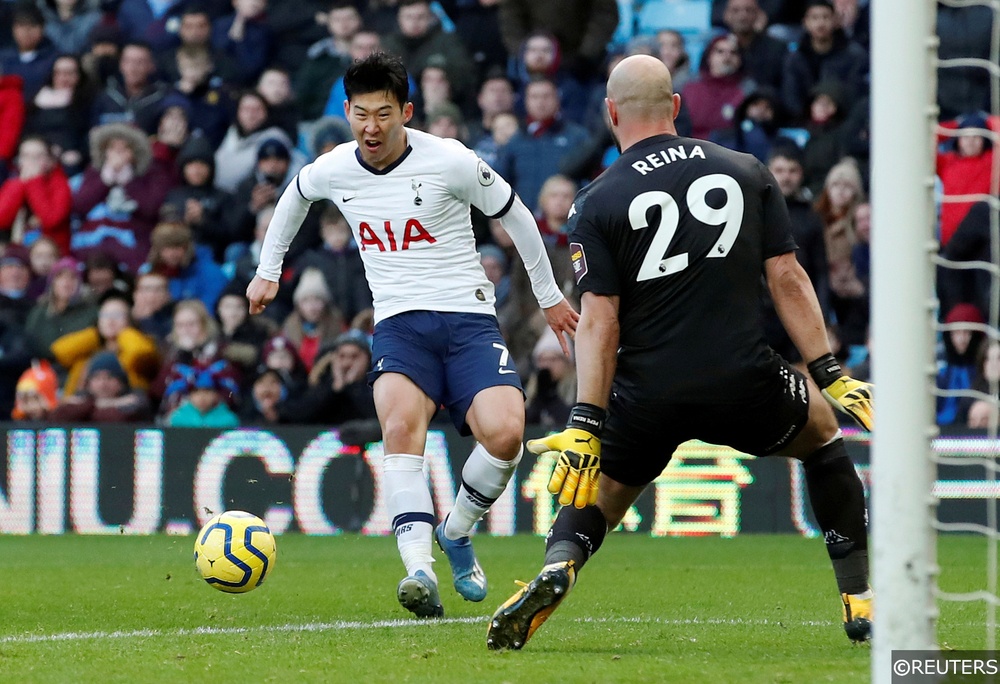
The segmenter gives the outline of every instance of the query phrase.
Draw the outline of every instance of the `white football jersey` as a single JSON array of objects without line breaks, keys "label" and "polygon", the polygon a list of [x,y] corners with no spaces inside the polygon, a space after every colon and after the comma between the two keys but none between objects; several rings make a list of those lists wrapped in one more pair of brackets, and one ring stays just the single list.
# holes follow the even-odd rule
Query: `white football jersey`
[{"label": "white football jersey", "polygon": [[477,252],[470,216],[470,205],[474,205],[490,218],[504,214],[515,200],[511,186],[463,144],[407,128],[408,149],[394,164],[380,171],[362,162],[356,142],[342,144],[301,170],[298,177],[298,190],[306,201],[333,200],[350,224],[360,251],[373,297],[375,322],[408,310],[485,313],[495,315],[494,287],[487,278]]}]

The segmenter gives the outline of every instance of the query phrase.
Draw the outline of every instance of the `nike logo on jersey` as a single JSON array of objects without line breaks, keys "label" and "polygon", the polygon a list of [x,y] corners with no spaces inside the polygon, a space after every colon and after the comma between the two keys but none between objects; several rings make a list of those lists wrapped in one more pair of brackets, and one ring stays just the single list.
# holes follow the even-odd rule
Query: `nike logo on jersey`
[{"label": "nike logo on jersey", "polygon": [[499,374],[509,374],[516,373],[516,370],[508,369],[504,369],[502,368],[498,370]]},{"label": "nike logo on jersey", "polygon": [[346,197],[346,196],[342,198],[342,202],[345,203],[346,203],[354,199],[357,196]]},{"label": "nike logo on jersey", "polygon": [[376,370],[378,371],[382,371],[383,367],[383,365],[384,357],[379,359],[376,366]]},{"label": "nike logo on jersey", "polygon": [[576,212],[575,203],[573,203],[568,213],[567,218],[572,217]]}]

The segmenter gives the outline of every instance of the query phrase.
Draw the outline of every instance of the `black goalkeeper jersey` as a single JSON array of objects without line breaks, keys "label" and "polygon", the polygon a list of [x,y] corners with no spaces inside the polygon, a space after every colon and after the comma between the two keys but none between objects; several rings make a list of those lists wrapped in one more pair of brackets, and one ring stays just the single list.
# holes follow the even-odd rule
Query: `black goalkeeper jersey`
[{"label": "black goalkeeper jersey", "polygon": [[661,134],[634,145],[576,197],[568,221],[574,272],[580,291],[620,297],[620,345],[615,389],[653,401],[733,404],[750,399],[773,372],[773,353],[766,344],[759,310],[764,260],[796,249],[786,206],[778,185],[766,167],[750,155],[737,153],[706,141]]}]

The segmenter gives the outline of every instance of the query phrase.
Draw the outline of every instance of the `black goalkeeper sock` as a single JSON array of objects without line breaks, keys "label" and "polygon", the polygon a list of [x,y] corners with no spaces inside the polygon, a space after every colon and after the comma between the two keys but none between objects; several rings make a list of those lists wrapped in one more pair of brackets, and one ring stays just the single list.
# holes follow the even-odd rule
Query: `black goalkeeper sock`
[{"label": "black goalkeeper sock", "polygon": [[840,593],[857,594],[868,590],[868,553],[867,520],[863,486],[849,457],[843,439],[839,438],[812,453],[804,462],[805,478],[814,514],[824,535],[827,550],[832,562]]},{"label": "black goalkeeper sock", "polygon": [[561,509],[546,539],[545,565],[573,560],[577,573],[589,558],[599,549],[607,532],[607,522],[602,512],[595,505],[579,509],[572,506],[566,506]]}]

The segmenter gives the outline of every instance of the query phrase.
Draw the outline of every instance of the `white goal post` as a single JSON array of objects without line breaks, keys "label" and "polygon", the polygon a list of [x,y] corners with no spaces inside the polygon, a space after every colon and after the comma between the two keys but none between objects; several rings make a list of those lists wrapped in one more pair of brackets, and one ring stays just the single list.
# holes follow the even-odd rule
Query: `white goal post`
[{"label": "white goal post", "polygon": [[936,514],[932,491],[936,469],[931,453],[931,441],[937,433],[934,410],[934,343],[936,307],[932,259],[938,248],[934,236],[934,138],[937,119],[935,9],[934,0],[872,0],[872,80],[872,335],[876,417],[872,454],[872,585],[876,594],[872,654],[872,683],[890,683],[892,650],[935,649],[936,607],[933,590],[936,572],[935,534],[932,524]]}]

